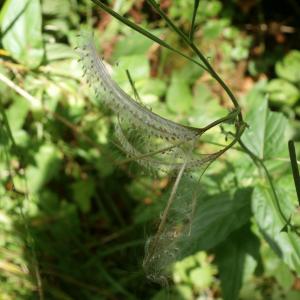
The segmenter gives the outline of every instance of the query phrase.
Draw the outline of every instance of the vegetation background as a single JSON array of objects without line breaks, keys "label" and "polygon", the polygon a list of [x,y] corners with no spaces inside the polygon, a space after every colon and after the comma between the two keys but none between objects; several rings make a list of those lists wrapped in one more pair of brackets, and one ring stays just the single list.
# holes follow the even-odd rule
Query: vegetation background
[{"label": "vegetation background", "polygon": [[[154,231],[172,180],[167,177],[155,178],[137,171],[136,166],[116,164],[122,157],[114,145],[114,116],[101,107],[83,79],[74,49],[77,35],[81,29],[93,28],[99,53],[112,66],[114,79],[129,93],[133,93],[125,71],[129,70],[143,103],[161,115],[180,123],[201,127],[227,114],[231,106],[220,86],[198,67],[138,34],[111,17],[89,0],[6,0],[1,4],[0,23],[1,34],[0,63],[0,183],[0,300],[31,299],[79,300],[110,299],[187,299],[300,300],[300,237],[292,231],[285,232],[269,184],[247,155],[238,146],[230,150],[211,166],[202,179],[198,200],[200,208],[195,217],[197,227],[193,245],[189,245],[194,254],[176,263],[172,269],[173,284],[164,288],[148,281],[142,268],[145,241]],[[242,140],[266,165],[271,175],[283,212],[297,222],[297,198],[291,170],[287,144],[289,139],[300,140],[300,4],[295,0],[283,1],[253,0],[201,0],[197,14],[194,41],[238,98],[249,125]],[[145,0],[116,0],[106,2],[115,10],[187,54],[192,54]],[[188,33],[191,25],[194,1],[164,0],[159,5],[178,26]],[[203,148],[206,152],[227,142],[226,136],[219,127],[204,137]],[[188,197],[188,187],[183,184],[182,197]]]}]

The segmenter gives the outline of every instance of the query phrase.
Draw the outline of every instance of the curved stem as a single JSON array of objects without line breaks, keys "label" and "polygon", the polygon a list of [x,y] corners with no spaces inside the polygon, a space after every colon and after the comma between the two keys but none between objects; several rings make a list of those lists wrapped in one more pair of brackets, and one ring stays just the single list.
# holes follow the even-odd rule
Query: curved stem
[{"label": "curved stem", "polygon": [[235,117],[240,113],[240,109],[238,108],[237,110],[230,113],[226,116],[219,119],[215,121],[214,121],[205,127],[201,128],[201,133],[203,133],[216,126],[220,124],[230,120],[234,120]]},{"label": "curved stem", "polygon": [[300,205],[300,177],[299,170],[297,162],[296,152],[294,144],[294,142],[290,140],[288,143],[288,145],[290,157],[291,166],[294,180],[295,187],[299,205]]},{"label": "curved stem", "polygon": [[276,207],[279,213],[282,220],[285,224],[286,225],[291,225],[290,222],[290,221],[285,215],[280,205],[280,202],[275,189],[272,178],[267,168],[262,159],[261,159],[251,152],[247,146],[239,139],[239,144],[252,159],[256,166],[263,169],[266,176],[268,182],[272,191],[273,197],[275,201]]},{"label": "curved stem", "polygon": [[[164,12],[160,9],[159,5],[154,1],[156,0],[148,0],[148,1],[155,9],[158,13],[167,23],[183,40],[197,55],[200,59],[204,65],[206,69],[211,75],[222,87],[226,92],[233,104],[236,109],[240,110],[240,107],[238,102],[234,95],[230,89],[213,68],[205,57],[190,38],[175,25]],[[243,123],[243,118],[241,112],[239,112],[238,116],[240,123]]]}]

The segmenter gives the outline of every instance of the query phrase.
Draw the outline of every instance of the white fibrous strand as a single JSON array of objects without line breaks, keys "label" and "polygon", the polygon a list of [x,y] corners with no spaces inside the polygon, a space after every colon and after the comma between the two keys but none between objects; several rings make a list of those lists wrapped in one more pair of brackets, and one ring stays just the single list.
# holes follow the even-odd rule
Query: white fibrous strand
[{"label": "white fibrous strand", "polygon": [[88,33],[81,33],[78,51],[83,68],[85,77],[87,78],[87,82],[94,88],[96,94],[104,103],[108,107],[118,115],[125,118],[136,126],[143,129],[153,135],[167,140],[180,141],[186,141],[193,140],[202,134],[204,130],[179,124],[160,116],[151,111],[136,101],[122,90],[116,82],[112,79],[105,66],[102,59],[97,54],[92,35]]},{"label": "white fibrous strand", "polygon": [[[176,193],[175,197],[165,219],[161,220],[158,231],[147,240],[145,248],[145,256],[143,262],[143,266],[148,279],[155,282],[163,284],[170,279],[172,272],[171,268],[172,264],[184,257],[185,253],[182,252],[182,245],[188,244],[191,238],[190,232],[193,225],[193,216],[195,208],[196,192],[196,188],[197,182],[185,179],[184,181],[189,183],[183,188],[181,187]],[[193,190],[191,198],[190,198],[185,195]],[[168,200],[169,203],[170,198]]]},{"label": "white fibrous strand", "polygon": [[[180,169],[184,163],[182,160],[184,159],[185,155],[182,150],[178,151],[179,145],[177,144],[154,151],[153,152],[143,153],[136,148],[127,138],[119,123],[115,127],[115,133],[121,145],[122,149],[127,155],[130,158],[138,163],[145,168],[150,170],[153,169],[160,170],[168,173],[180,170]],[[209,163],[216,158],[219,154],[219,152],[215,152],[217,153],[203,155],[200,159],[198,155],[189,155],[189,159],[185,164],[185,171],[191,171],[199,168],[204,166]]]}]

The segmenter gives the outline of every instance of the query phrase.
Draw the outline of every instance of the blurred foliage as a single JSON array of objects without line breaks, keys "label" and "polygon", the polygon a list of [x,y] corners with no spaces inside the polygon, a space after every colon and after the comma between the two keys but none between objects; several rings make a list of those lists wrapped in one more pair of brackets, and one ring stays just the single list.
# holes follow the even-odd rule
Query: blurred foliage
[{"label": "blurred foliage", "polygon": [[[191,232],[191,245],[182,245],[187,256],[173,265],[173,285],[163,287],[147,282],[141,265],[146,237],[153,232],[172,182],[171,178],[154,178],[141,172],[133,165],[116,165],[123,157],[115,145],[113,132],[116,118],[104,109],[83,81],[75,52],[76,36],[82,28],[93,28],[100,54],[112,65],[114,78],[127,93],[134,94],[124,71],[129,70],[143,103],[162,116],[184,124],[201,127],[227,114],[230,104],[223,91],[203,70],[180,57],[160,47],[111,18],[87,0],[5,0],[1,7],[0,20],[1,38],[0,61],[0,183],[0,300],[26,299],[86,300],[99,299],[205,299],[243,300],[278,299],[295,300],[300,298],[300,238],[292,231],[282,232],[284,225],[274,204],[273,193],[263,176],[246,154],[239,148],[232,149],[212,165],[202,179],[197,200],[199,207],[195,213],[195,225]],[[300,53],[287,37],[284,46],[275,31],[245,31],[250,18],[259,15],[262,23],[268,12],[261,7],[261,1],[234,1],[204,0],[199,3],[195,26],[195,42],[223,78],[240,98],[249,128],[241,139],[267,166],[274,181],[282,209],[287,216],[292,216],[298,204],[288,158],[287,141],[291,138],[299,138]],[[107,1],[117,11],[183,51],[190,55],[178,38],[154,12],[145,1]],[[194,0],[182,1],[159,1],[171,19],[186,32],[190,29]],[[217,128],[203,137],[203,152],[209,152],[226,143],[224,129]],[[262,38],[263,34],[274,37],[271,44],[279,50],[270,51]],[[189,184],[183,187],[183,196],[188,197]],[[293,18],[299,18],[296,9]]]}]

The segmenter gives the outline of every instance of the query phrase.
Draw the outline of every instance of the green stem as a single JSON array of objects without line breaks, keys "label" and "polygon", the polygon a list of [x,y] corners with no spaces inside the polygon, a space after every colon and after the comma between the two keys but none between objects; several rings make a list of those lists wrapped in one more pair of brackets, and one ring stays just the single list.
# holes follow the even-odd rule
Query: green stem
[{"label": "green stem", "polygon": [[292,170],[295,186],[296,191],[299,205],[300,205],[300,178],[299,171],[297,163],[296,153],[295,149],[294,142],[290,140],[288,143],[289,152],[291,164]]},{"label": "green stem", "polygon": [[274,186],[272,178],[267,168],[262,159],[261,159],[251,152],[247,146],[239,139],[239,143],[240,145],[244,150],[252,159],[256,166],[263,169],[266,176],[268,182],[272,191],[273,197],[274,198],[276,207],[279,213],[282,220],[285,224],[286,225],[290,223],[289,219],[287,218],[281,208],[279,199],[277,195],[276,190]]},{"label": "green stem", "polygon": [[140,97],[135,86],[134,82],[128,69],[126,69],[126,74],[132,89],[135,97],[137,101],[142,102]]},{"label": "green stem", "polygon": [[234,111],[230,113],[226,116],[219,119],[211,123],[205,127],[203,128],[201,128],[201,133],[203,133],[216,126],[220,124],[230,120],[234,120],[236,116],[240,113],[240,109],[236,110],[238,111]]},{"label": "green stem", "polygon": [[176,49],[171,46],[164,41],[137,25],[126,18],[122,16],[109,7],[99,0],[92,0],[93,2],[109,14],[129,27],[140,33],[150,39],[162,46],[187,59],[198,65],[202,68],[207,71],[206,67],[202,65],[202,64]]},{"label": "green stem", "polygon": [[191,28],[190,31],[189,38],[192,42],[194,36],[195,24],[197,12],[200,0],[194,0],[194,6],[192,18]]},{"label": "green stem", "polygon": [[[230,89],[213,68],[205,57],[188,36],[178,28],[160,8],[158,4],[153,0],[148,0],[149,3],[155,8],[158,13],[167,23],[183,40],[197,55],[200,59],[204,65],[206,69],[211,75],[222,87],[224,89],[231,100],[236,109],[240,110],[240,107],[237,100],[234,95]],[[241,112],[239,112],[238,116],[240,123],[243,123],[243,118]]]}]

